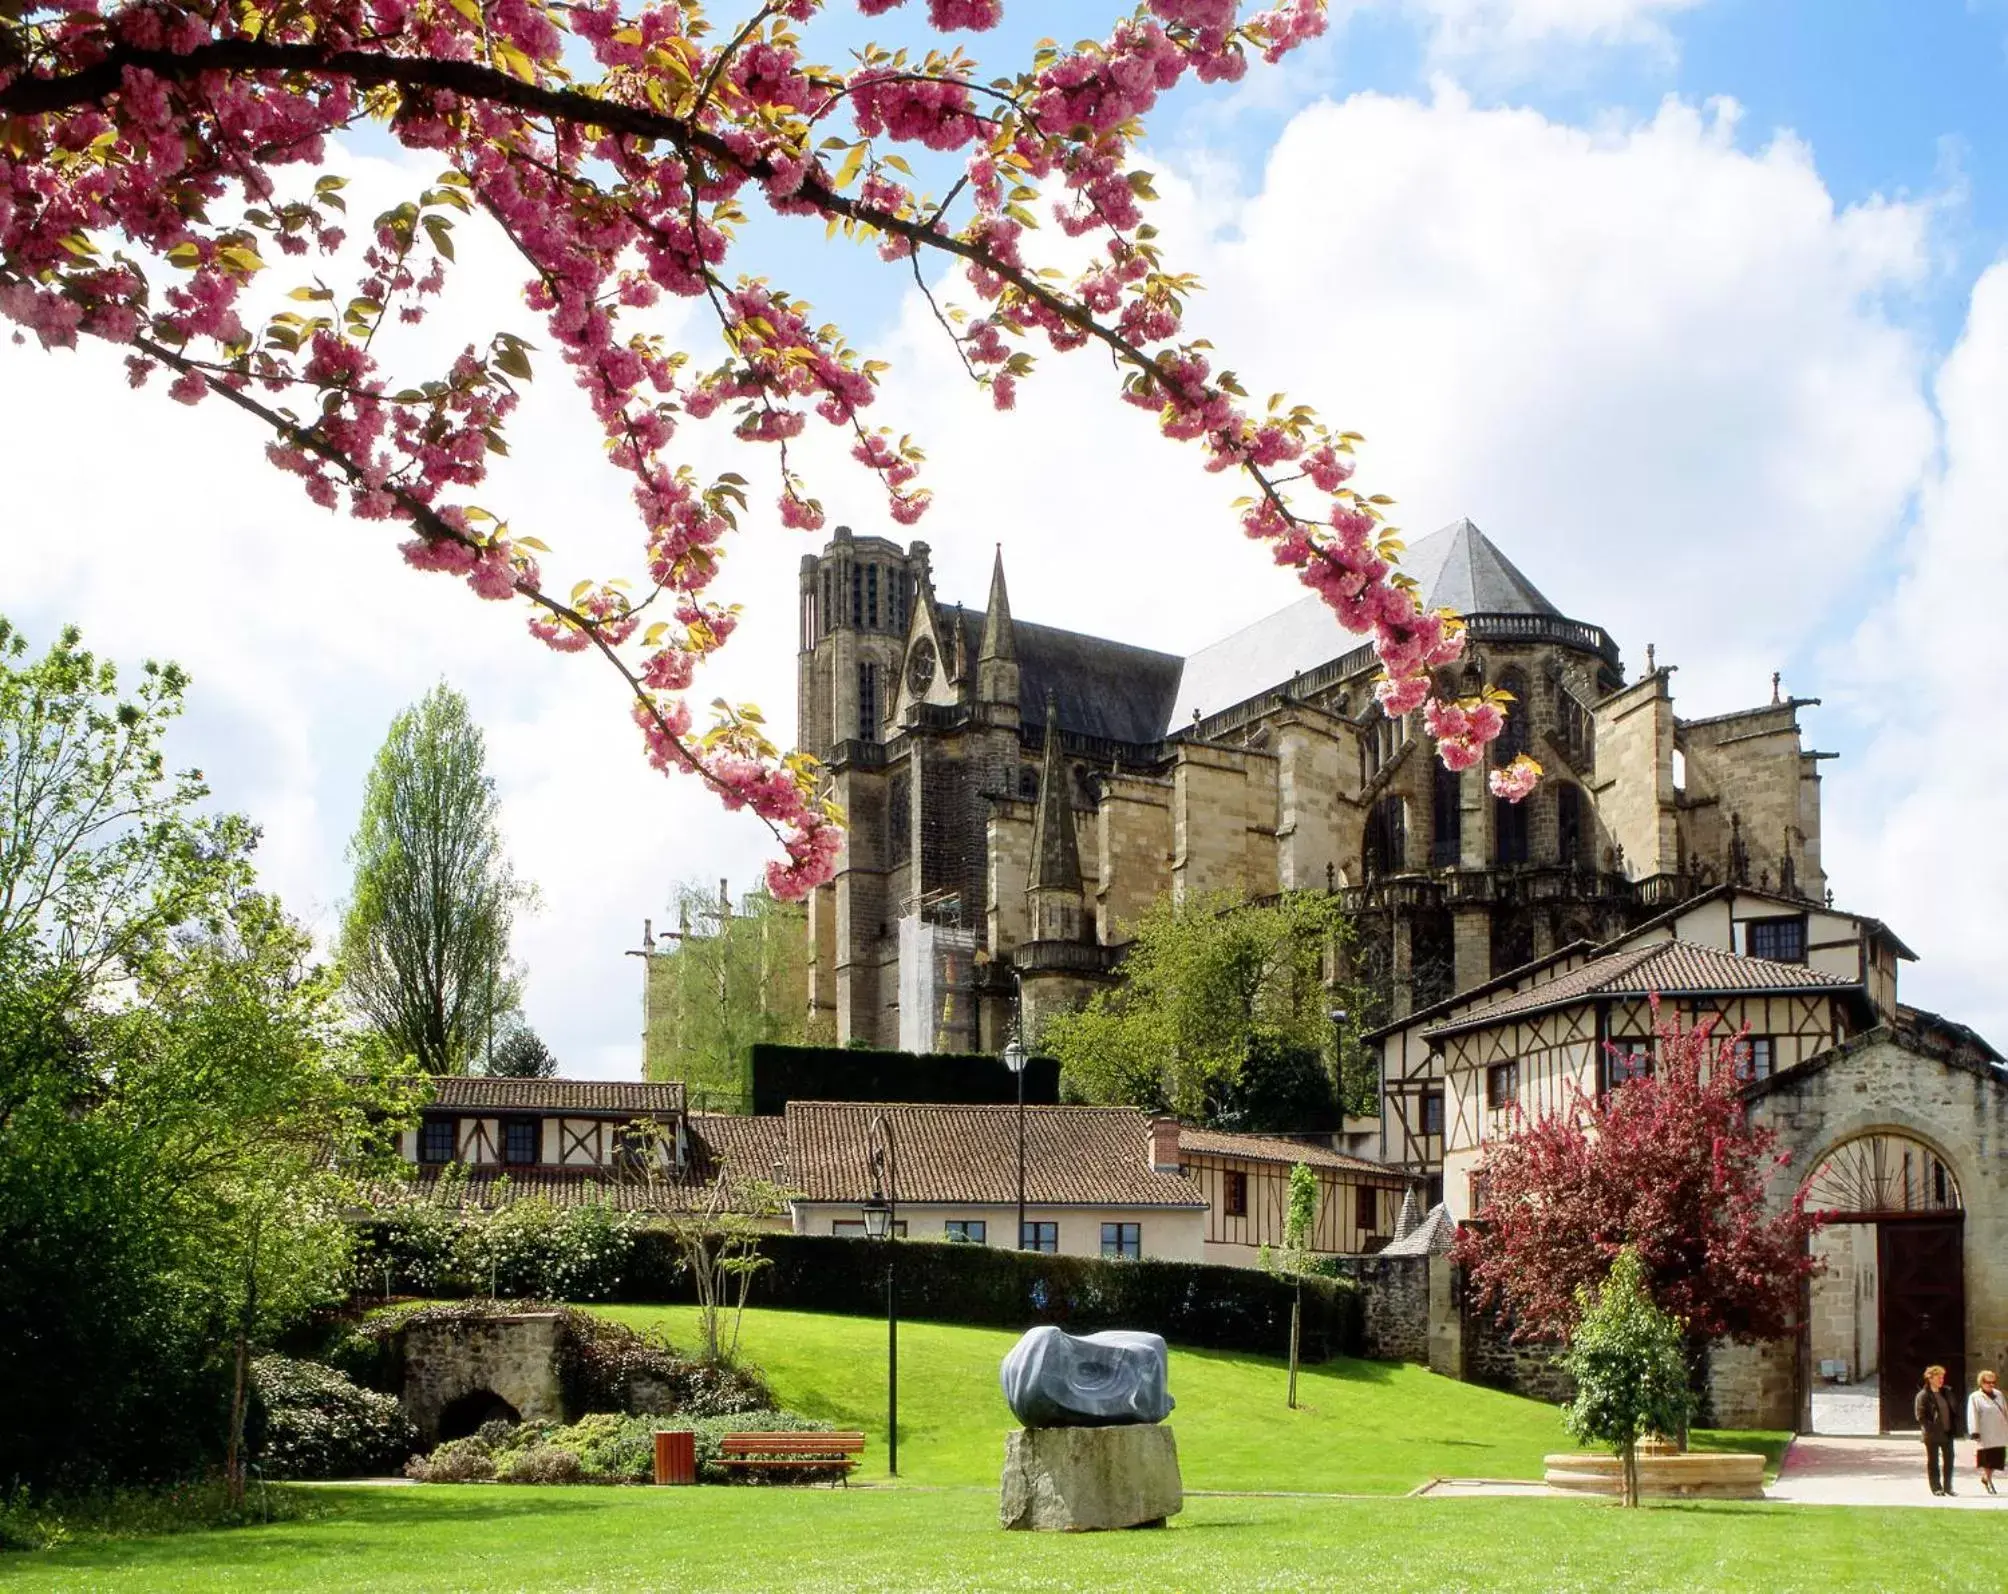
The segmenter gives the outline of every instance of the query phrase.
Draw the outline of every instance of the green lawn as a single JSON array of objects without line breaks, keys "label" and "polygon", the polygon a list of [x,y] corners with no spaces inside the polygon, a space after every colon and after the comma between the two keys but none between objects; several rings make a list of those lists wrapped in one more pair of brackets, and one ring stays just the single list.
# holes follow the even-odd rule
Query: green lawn
[{"label": "green lawn", "polygon": [[[1341,1359],[1300,1371],[1299,1409],[1285,1407],[1286,1367],[1274,1358],[1172,1347],[1170,1381],[1183,1475],[1188,1488],[1389,1494],[1406,1492],[1434,1477],[1538,1478],[1544,1454],[1573,1447],[1554,1407],[1437,1376],[1411,1365]],[[900,1459],[902,1479],[930,1484],[996,1484],[1005,1435],[1014,1424],[999,1388],[998,1367],[1017,1336],[1009,1331],[915,1322],[900,1328]],[[764,1369],[784,1406],[869,1434],[862,1477],[884,1477],[886,1330],[883,1320],[781,1311],[748,1311],[741,1352]],[[694,1342],[694,1307],[608,1307],[605,1315],[638,1328],[661,1328],[678,1344]],[[1784,1436],[1737,1435],[1744,1449],[1762,1447],[1774,1456]]]},{"label": "green lawn", "polygon": [[0,1588],[195,1594],[256,1590],[369,1591],[373,1594],[533,1591],[862,1590],[1275,1590],[1280,1589],[1597,1591],[1614,1589],[1791,1591],[2000,1589],[2000,1524],[1982,1513],[1840,1510],[1779,1506],[1681,1506],[1630,1512],[1585,1501],[1195,1498],[1164,1532],[1070,1536],[1000,1533],[992,1494],[974,1489],[542,1489],[466,1486],[325,1490],[336,1511],[324,1520],[0,1557]]}]

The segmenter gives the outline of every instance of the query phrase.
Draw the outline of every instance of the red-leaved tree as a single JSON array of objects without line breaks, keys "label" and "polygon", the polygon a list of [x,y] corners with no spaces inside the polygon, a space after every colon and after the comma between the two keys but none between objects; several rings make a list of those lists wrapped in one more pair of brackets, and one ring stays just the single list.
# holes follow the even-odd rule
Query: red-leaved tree
[{"label": "red-leaved tree", "polygon": [[[121,348],[134,385],[153,380],[181,403],[221,402],[263,431],[269,458],[318,504],[394,526],[409,564],[527,608],[530,632],[554,650],[598,655],[620,673],[654,765],[693,773],[773,827],[787,855],[769,868],[775,894],[796,898],[832,874],[842,825],[812,760],[779,752],[744,706],[697,730],[686,693],[738,619],[708,592],[749,493],[736,472],[702,480],[689,463],[689,428],[715,425],[772,452],[770,521],[813,532],[825,517],[789,446],[813,420],[837,429],[903,526],[926,510],[919,447],[872,415],[882,365],[812,315],[801,288],[735,270],[754,205],[796,231],[861,243],[928,300],[970,379],[1006,410],[1040,352],[1094,349],[1113,364],[1112,397],[1155,414],[1164,434],[1245,483],[1239,526],[1377,646],[1388,713],[1423,712],[1450,768],[1472,767],[1503,724],[1503,694],[1437,700],[1432,682],[1463,650],[1458,617],[1421,608],[1377,496],[1350,487],[1354,438],[1279,396],[1257,406],[1184,323],[1195,281],[1166,260],[1146,215],[1152,178],[1130,160],[1158,98],[1184,81],[1229,82],[1324,31],[1326,0],[1144,0],[1088,43],[1042,46],[1015,72],[985,71],[956,37],[995,26],[1004,0],[928,0],[928,48],[866,48],[820,60],[807,40],[825,1],[639,0],[0,0],[0,316],[53,349],[93,337]],[[396,356],[397,327],[459,308],[445,292],[464,222],[520,258],[526,299],[601,430],[608,464],[629,479],[639,524],[633,578],[547,579],[552,550],[477,497],[532,367],[525,339],[476,327],[445,369],[411,369]],[[336,255],[350,226],[331,140],[367,123],[438,160],[438,178],[370,221],[354,279],[330,284],[303,263]],[[651,308],[679,297],[704,307],[720,340],[707,351],[673,347],[651,325]],[[1495,793],[1517,802],[1540,773],[1525,755],[1489,776]],[[1037,251],[1041,220],[1080,244]],[[947,266],[966,303],[935,302]],[[903,0],[854,0],[869,16]]]},{"label": "red-leaved tree", "polygon": [[1485,1206],[1478,1222],[1462,1227],[1453,1255],[1466,1269],[1478,1303],[1509,1314],[1515,1338],[1567,1339],[1578,1317],[1577,1290],[1603,1283],[1622,1247],[1636,1249],[1654,1302],[1681,1320],[1690,1342],[1727,1338],[1748,1342],[1779,1337],[1793,1328],[1802,1281],[1818,1269],[1805,1242],[1818,1220],[1804,1211],[1802,1192],[1778,1209],[1766,1202],[1767,1178],[1790,1159],[1775,1149],[1775,1134],[1748,1122],[1735,1063],[1740,1036],[1715,1037],[1712,1018],[1686,1029],[1676,1019],[1660,1019],[1655,997],[1656,1072],[1619,1085],[1599,1101],[1578,1090],[1564,1112],[1522,1120],[1509,1136],[1488,1148],[1483,1167]]}]

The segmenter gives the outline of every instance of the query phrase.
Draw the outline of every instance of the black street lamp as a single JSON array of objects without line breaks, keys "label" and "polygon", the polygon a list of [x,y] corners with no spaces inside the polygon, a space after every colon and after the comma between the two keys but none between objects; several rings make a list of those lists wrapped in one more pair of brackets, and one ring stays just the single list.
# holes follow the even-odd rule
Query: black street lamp
[{"label": "black street lamp", "polygon": [[[872,1137],[883,1142],[872,1154],[874,1181],[872,1193],[862,1204],[862,1218],[869,1239],[886,1242],[886,1282],[888,1325],[888,1438],[889,1476],[897,1477],[897,1305],[893,1242],[897,1234],[896,1149],[892,1124],[881,1115],[875,1116],[871,1128]],[[884,1194],[880,1188],[878,1177],[881,1168],[885,1173]]]},{"label": "black street lamp", "polygon": [[1025,1072],[1030,1059],[1020,1037],[1015,1032],[1003,1051],[1002,1060],[1015,1077],[1017,1093],[1018,1164],[1017,1173],[1017,1248],[1025,1249],[1026,1209],[1026,1149]]}]

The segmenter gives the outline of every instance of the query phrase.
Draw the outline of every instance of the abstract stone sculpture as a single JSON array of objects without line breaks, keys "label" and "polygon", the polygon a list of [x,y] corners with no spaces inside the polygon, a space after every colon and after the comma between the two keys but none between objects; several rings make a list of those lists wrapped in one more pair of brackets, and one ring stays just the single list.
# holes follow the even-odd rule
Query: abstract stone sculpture
[{"label": "abstract stone sculpture", "polygon": [[1002,1389],[1015,1416],[1028,1429],[1162,1423],[1175,1404],[1167,1389],[1167,1350],[1162,1337],[1146,1332],[1110,1331],[1076,1337],[1048,1325],[1029,1330],[1005,1357],[1001,1371]]}]

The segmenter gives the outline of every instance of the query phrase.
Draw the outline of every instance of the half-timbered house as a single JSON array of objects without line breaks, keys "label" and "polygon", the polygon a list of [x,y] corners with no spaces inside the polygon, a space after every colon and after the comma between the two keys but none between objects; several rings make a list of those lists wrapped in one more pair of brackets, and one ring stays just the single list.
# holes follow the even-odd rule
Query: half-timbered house
[{"label": "half-timbered house", "polygon": [[1319,1192],[1307,1247],[1317,1253],[1341,1255],[1375,1253],[1393,1237],[1405,1197],[1421,1183],[1414,1176],[1326,1146],[1274,1137],[1173,1125],[1178,1137],[1178,1162],[1206,1200],[1205,1261],[1233,1265],[1256,1266],[1263,1248],[1284,1245],[1291,1169],[1300,1162],[1309,1167]]}]

